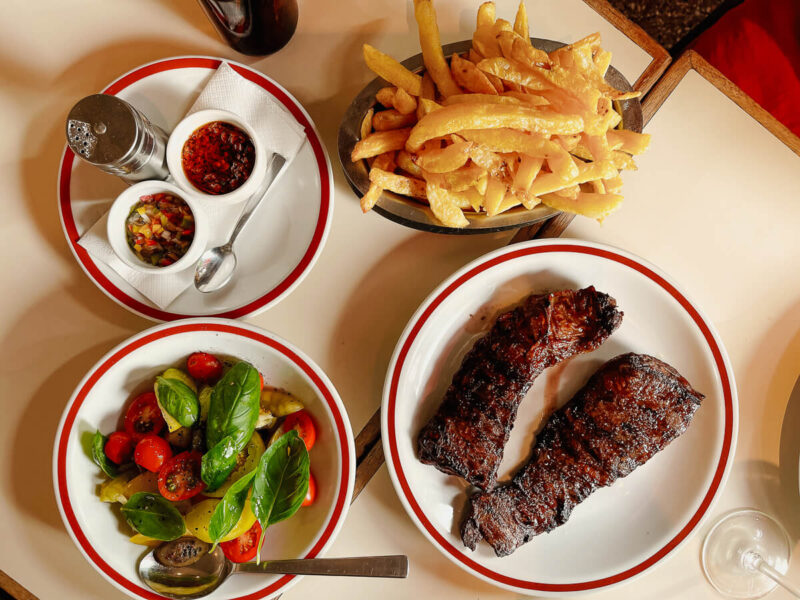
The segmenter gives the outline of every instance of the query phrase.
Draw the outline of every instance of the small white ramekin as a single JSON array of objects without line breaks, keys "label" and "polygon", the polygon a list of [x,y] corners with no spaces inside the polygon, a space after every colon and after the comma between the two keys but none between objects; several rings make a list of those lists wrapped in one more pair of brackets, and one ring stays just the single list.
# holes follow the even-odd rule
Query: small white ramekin
[{"label": "small white ramekin", "polygon": [[[237,115],[231,112],[217,109],[206,109],[191,114],[184,118],[174,129],[169,138],[166,151],[166,159],[168,168],[172,177],[179,187],[210,202],[232,204],[236,204],[248,198],[257,191],[261,184],[265,173],[266,153],[253,128]],[[208,194],[195,187],[186,176],[182,164],[182,151],[185,143],[195,130],[204,125],[216,121],[220,121],[230,123],[246,132],[252,141],[255,149],[254,165],[251,173],[247,180],[238,188],[226,194]]]},{"label": "small white ramekin", "polygon": [[[146,180],[129,187],[116,198],[109,211],[107,225],[107,234],[109,242],[116,255],[128,266],[137,271],[156,275],[174,273],[192,267],[197,262],[207,246],[208,236],[206,217],[196,198],[167,181]],[[157,193],[170,193],[182,199],[192,211],[195,223],[195,231],[193,240],[186,253],[173,264],[166,266],[154,266],[141,261],[127,243],[126,227],[125,222],[132,209],[143,196]]]}]

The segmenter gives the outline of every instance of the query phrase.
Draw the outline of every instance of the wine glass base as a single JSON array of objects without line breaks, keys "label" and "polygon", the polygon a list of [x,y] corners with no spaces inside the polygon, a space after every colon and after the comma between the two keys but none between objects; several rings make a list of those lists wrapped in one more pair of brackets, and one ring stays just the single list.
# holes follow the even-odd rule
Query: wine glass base
[{"label": "wine glass base", "polygon": [[727,597],[745,600],[754,600],[762,597],[772,591],[777,585],[773,580],[759,572],[746,567],[743,560],[745,552],[752,551],[760,555],[764,561],[780,572],[785,573],[788,568],[791,551],[788,535],[782,526],[771,517],[760,511],[748,509],[742,509],[723,516],[716,522],[707,535],[702,548],[702,566],[708,580],[716,590]]}]

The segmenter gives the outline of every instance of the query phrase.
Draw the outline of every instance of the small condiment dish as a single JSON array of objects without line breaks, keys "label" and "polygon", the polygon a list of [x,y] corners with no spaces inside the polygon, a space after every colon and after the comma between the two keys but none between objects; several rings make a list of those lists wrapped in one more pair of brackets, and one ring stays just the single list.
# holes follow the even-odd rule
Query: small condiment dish
[{"label": "small condiment dish", "polygon": [[[127,266],[139,272],[157,275],[173,273],[189,268],[193,268],[199,258],[205,250],[208,242],[208,226],[205,215],[196,197],[173,184],[157,180],[148,180],[130,186],[115,199],[108,214],[107,229],[108,240],[114,252]],[[126,220],[134,207],[142,197],[159,193],[169,193],[175,195],[187,204],[193,215],[195,231],[192,241],[185,254],[172,264],[165,266],[155,266],[142,261],[128,244],[126,225]]]},{"label": "small condiment dish", "polygon": [[[178,186],[187,192],[194,194],[209,202],[232,204],[236,204],[248,198],[259,189],[265,172],[266,152],[254,129],[238,115],[228,111],[217,109],[206,109],[192,113],[179,122],[170,135],[166,151],[166,160],[169,171]],[[183,164],[183,150],[186,142],[198,128],[217,121],[232,124],[246,133],[252,142],[255,152],[253,167],[249,177],[237,188],[227,193],[219,194],[211,194],[197,188],[187,177]]]}]

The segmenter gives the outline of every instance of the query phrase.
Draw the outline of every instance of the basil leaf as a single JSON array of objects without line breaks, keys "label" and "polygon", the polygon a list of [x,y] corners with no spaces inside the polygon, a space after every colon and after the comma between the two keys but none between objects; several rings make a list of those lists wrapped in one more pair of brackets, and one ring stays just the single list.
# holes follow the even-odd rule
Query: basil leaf
[{"label": "basil leaf", "polygon": [[164,541],[170,541],[182,536],[186,530],[185,524],[182,516],[176,507],[157,493],[139,492],[132,495],[128,501],[121,508],[122,514],[136,531],[145,536]]},{"label": "basil leaf", "polygon": [[184,427],[191,427],[199,417],[199,405],[197,396],[191,388],[182,381],[176,379],[157,376],[155,386],[155,392],[158,400],[164,410]]},{"label": "basil leaf", "polygon": [[250,485],[257,471],[253,470],[233,483],[215,509],[209,521],[208,532],[209,536],[215,544],[223,538],[235,527],[242,515]]},{"label": "basil leaf", "polygon": [[284,435],[268,448],[262,456],[256,469],[251,500],[251,507],[262,527],[262,536],[258,543],[259,555],[264,535],[268,526],[291,517],[300,507],[308,490],[310,462],[308,452],[304,443],[295,430],[291,430]]},{"label": "basil leaf", "polygon": [[207,448],[214,448],[225,436],[234,436],[237,452],[242,450],[252,436],[259,413],[260,399],[260,379],[258,371],[250,364],[242,361],[234,365],[215,386],[211,398],[208,415],[206,432]]},{"label": "basil leaf", "polygon": [[235,437],[231,436],[226,436],[202,457],[201,464],[201,478],[206,485],[207,491],[214,491],[222,485],[236,467],[239,451],[236,447]]},{"label": "basil leaf", "polygon": [[105,474],[112,478],[116,477],[117,473],[117,469],[113,462],[107,457],[104,451],[104,447],[107,441],[107,436],[104,436],[98,429],[92,439],[91,451],[93,460]]}]

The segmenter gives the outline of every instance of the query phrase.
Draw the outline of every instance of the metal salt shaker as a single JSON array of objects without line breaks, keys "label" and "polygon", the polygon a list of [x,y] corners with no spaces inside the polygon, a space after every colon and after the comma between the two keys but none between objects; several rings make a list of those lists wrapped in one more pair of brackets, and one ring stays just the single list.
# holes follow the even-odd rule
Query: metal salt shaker
[{"label": "metal salt shaker", "polygon": [[83,98],[71,110],[66,121],[66,133],[69,146],[77,156],[104,171],[119,176],[131,184],[139,181],[152,179],[165,180],[169,174],[165,157],[167,134],[131,105],[115,96],[103,94],[95,94]]}]

